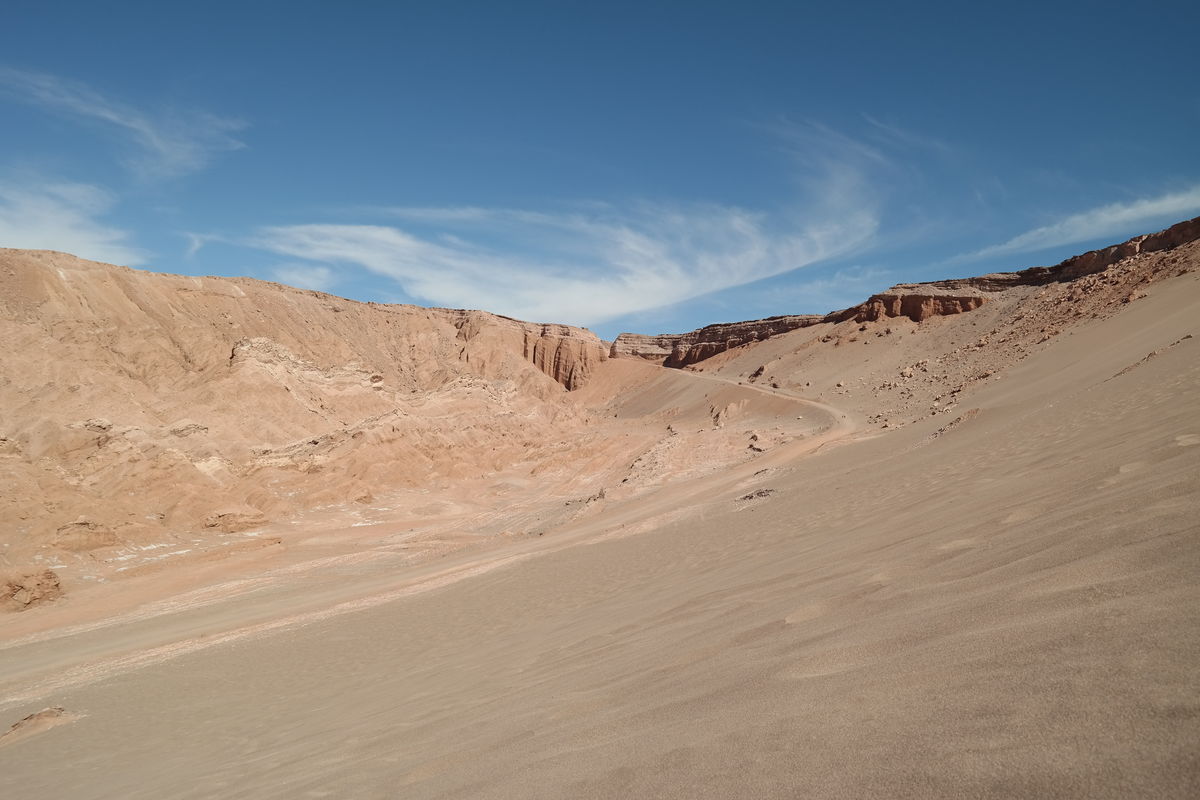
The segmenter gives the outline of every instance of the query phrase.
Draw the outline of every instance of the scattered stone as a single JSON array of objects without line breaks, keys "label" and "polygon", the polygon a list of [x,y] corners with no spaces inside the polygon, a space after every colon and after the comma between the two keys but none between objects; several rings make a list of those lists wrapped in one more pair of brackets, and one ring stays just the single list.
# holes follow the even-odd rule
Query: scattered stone
[{"label": "scattered stone", "polygon": [[56,706],[47,708],[26,717],[12,725],[9,730],[0,736],[0,747],[7,746],[27,737],[35,735],[61,724],[72,722],[80,716],[66,711],[62,706]]},{"label": "scattered stone", "polygon": [[215,512],[207,516],[204,521],[204,528],[215,528],[228,533],[240,532],[264,525],[267,521],[264,515],[258,510],[248,506],[229,508]]},{"label": "scattered stone", "polygon": [[197,423],[189,421],[184,421],[171,428],[169,432],[174,436],[182,438],[199,433],[206,433],[208,430],[207,426]]},{"label": "scattered stone", "polygon": [[113,546],[119,543],[119,539],[111,529],[81,515],[74,521],[58,527],[52,543],[54,547],[69,551],[80,552]]},{"label": "scattered stone", "polygon": [[0,577],[0,610],[20,612],[40,604],[50,602],[64,596],[59,577],[53,570],[46,569],[40,572],[12,574],[5,577]]}]

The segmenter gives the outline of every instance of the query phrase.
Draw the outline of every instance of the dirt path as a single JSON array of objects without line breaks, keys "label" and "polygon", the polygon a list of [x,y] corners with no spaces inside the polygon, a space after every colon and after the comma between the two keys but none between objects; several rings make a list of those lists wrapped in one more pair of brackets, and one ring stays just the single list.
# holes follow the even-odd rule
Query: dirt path
[{"label": "dirt path", "polygon": [[843,410],[824,403],[806,398],[794,392],[780,388],[742,382],[708,373],[684,369],[678,371],[696,378],[733,386],[767,395],[785,398],[796,402],[801,405],[824,412],[832,419],[836,421],[838,431],[842,434],[841,438],[845,438],[859,429],[859,424]]},{"label": "dirt path", "polygon": [[351,539],[342,545],[350,552],[273,568],[230,563],[231,573],[216,583],[174,596],[154,598],[126,612],[86,624],[48,630],[11,640],[0,647],[0,708],[48,697],[58,692],[209,647],[298,626],[384,604],[563,549],[636,534],[704,512],[705,508],[736,502],[738,495],[769,479],[770,473],[830,444],[846,440],[859,429],[855,421],[839,409],[777,389],[744,384],[716,376],[681,369],[689,379],[730,386],[787,399],[806,411],[806,418],[826,418],[815,433],[772,448],[747,461],[695,478],[669,482],[654,491],[604,506],[601,510],[550,530],[548,535],[480,545],[412,566],[402,559],[396,546]]}]

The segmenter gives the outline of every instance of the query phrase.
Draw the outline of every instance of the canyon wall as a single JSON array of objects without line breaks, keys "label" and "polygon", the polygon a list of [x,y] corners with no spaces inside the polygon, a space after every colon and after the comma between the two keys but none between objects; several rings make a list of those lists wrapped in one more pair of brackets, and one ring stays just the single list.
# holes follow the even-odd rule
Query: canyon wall
[{"label": "canyon wall", "polygon": [[[567,389],[574,390],[586,383],[596,366],[609,357],[610,345],[586,329],[560,324],[529,323],[482,311],[470,310],[428,309],[432,313],[447,319],[456,328],[459,341],[472,344],[472,351],[463,350],[463,358],[469,363],[473,356],[478,367],[481,359],[489,359],[488,352],[516,353]],[[486,342],[492,347],[483,347]]]},{"label": "canyon wall", "polygon": [[166,275],[90,262],[57,252],[0,250],[0,479],[0,517],[15,536],[15,549],[49,544],[71,553],[181,530],[251,528],[315,505],[370,499],[372,491],[493,472],[529,457],[530,443],[581,424],[581,412],[565,399],[608,354],[608,345],[589,331],[568,326],[526,323],[488,313],[359,302],[252,279]]}]

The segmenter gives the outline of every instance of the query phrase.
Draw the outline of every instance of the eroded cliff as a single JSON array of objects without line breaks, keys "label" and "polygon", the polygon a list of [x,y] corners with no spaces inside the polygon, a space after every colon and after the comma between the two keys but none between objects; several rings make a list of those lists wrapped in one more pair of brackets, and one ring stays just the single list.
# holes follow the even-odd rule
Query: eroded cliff
[{"label": "eroded cliff", "polygon": [[861,323],[903,317],[919,323],[934,317],[954,315],[974,311],[989,301],[989,295],[1022,286],[1040,286],[1055,282],[1072,281],[1100,272],[1121,261],[1136,255],[1172,249],[1200,238],[1200,217],[1178,223],[1160,232],[1134,237],[1122,243],[1071,257],[1052,267],[1035,267],[1019,271],[932,282],[896,285],[853,307],[823,315],[794,315],[708,326],[688,333],[649,336],[622,332],[612,343],[612,357],[638,357],[671,367],[685,367],[739,346],[769,338],[793,330],[823,323],[835,324],[850,321]]},{"label": "eroded cliff", "polygon": [[495,353],[521,353],[522,357],[569,390],[581,388],[597,365],[609,357],[610,346],[590,331],[569,325],[525,322],[483,311],[469,310],[429,309],[430,312],[447,318],[457,330],[457,337],[464,345],[461,355],[468,363],[472,362],[486,374]]},{"label": "eroded cliff", "polygon": [[452,476],[486,474],[528,457],[530,441],[574,429],[582,416],[564,390],[578,388],[608,353],[608,344],[582,328],[526,323],[484,312],[366,303],[250,279],[165,275],[96,263],[59,253],[2,249],[0,264],[0,409],[0,516],[23,544],[48,544],[76,553],[166,530],[251,528],[308,506],[369,497],[381,487],[408,486]]},{"label": "eroded cliff", "polygon": [[819,315],[786,315],[757,320],[709,325],[689,333],[649,336],[622,332],[614,341],[610,350],[613,357],[635,357],[653,361],[668,367],[683,367],[732,348],[821,322],[824,318]]}]

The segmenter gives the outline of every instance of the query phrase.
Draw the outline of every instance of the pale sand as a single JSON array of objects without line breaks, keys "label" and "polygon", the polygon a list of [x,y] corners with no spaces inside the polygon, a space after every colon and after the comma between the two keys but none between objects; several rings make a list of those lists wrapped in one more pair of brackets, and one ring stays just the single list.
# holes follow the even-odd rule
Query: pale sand
[{"label": "pale sand", "polygon": [[[1079,325],[995,378],[979,381],[959,408],[877,436],[856,413],[866,394],[826,392],[823,407],[795,399],[800,388],[729,387],[757,359],[789,357],[788,335],[706,367],[707,375],[645,373],[623,364],[621,414],[639,418],[671,404],[703,410],[713,389],[766,395],[762,420],[806,417],[796,439],[707,473],[663,445],[649,488],[546,523],[545,536],[504,537],[409,561],[400,547],[415,518],[324,540],[314,516],[307,546],[287,544],[212,563],[183,559],[179,569],[77,592],[60,605],[2,619],[0,729],[52,704],[77,718],[0,747],[0,788],[7,797],[1194,797],[1200,790],[1200,523],[1200,283],[1195,272],[1156,284],[1115,316]],[[431,534],[506,516],[501,505],[431,510]],[[546,505],[517,486],[515,514]],[[951,320],[918,336],[952,335]],[[930,349],[918,337],[904,359]]]}]

